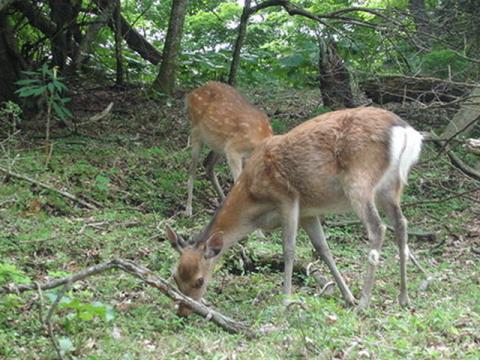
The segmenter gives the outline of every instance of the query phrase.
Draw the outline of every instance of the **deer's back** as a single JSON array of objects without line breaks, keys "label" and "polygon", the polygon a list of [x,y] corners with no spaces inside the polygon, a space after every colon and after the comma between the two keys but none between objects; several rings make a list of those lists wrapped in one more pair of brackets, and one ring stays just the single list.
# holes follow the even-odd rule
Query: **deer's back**
[{"label": "deer's back", "polygon": [[261,111],[247,101],[243,96],[230,86],[219,82],[210,82],[188,94],[186,100],[187,110],[192,123],[192,132],[216,151],[221,152],[227,147],[232,147],[242,152],[250,152],[263,140],[273,134],[266,114]]},{"label": "deer's back", "polygon": [[343,207],[347,202],[346,190],[351,181],[364,182],[366,186],[379,182],[389,164],[389,147],[390,129],[394,126],[406,126],[406,123],[393,113],[378,108],[358,108],[332,112],[312,119],[296,127],[286,134],[273,137],[260,146],[255,152],[244,171],[252,196],[275,202],[286,197],[299,196],[304,208],[321,206],[336,211],[338,207]]}]

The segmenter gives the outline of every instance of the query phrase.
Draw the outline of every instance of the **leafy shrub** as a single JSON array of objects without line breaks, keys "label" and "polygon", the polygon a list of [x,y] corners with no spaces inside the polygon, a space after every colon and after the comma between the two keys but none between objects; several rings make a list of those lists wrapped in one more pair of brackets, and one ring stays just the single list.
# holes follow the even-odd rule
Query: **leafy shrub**
[{"label": "leafy shrub", "polygon": [[16,83],[20,88],[15,92],[21,97],[27,98],[31,97],[35,98],[39,97],[46,101],[47,111],[53,110],[58,117],[63,120],[68,117],[72,116],[71,112],[64,106],[71,100],[63,95],[68,89],[63,82],[63,78],[58,76],[56,68],[50,69],[45,63],[41,68],[35,71],[24,71],[23,73],[26,78],[18,81]]},{"label": "leafy shrub", "polygon": [[429,53],[424,55],[421,59],[421,68],[424,75],[440,77],[441,78],[448,78],[450,73],[453,80],[463,80],[468,75],[469,67],[469,62],[458,55],[453,51],[448,49],[443,49],[441,50],[434,50]]},{"label": "leafy shrub", "polygon": [[25,275],[24,275],[22,271],[18,269],[15,265],[7,263],[0,263],[0,286],[12,282],[18,284],[25,284],[30,283],[30,279]]}]

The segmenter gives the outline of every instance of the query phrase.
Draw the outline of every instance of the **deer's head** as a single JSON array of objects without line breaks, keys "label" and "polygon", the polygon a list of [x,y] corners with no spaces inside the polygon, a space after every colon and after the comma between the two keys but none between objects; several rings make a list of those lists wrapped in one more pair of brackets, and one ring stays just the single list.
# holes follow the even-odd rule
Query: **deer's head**
[{"label": "deer's head", "polygon": [[[173,275],[175,282],[182,293],[197,301],[201,299],[206,290],[207,284],[210,278],[214,263],[213,259],[219,254],[223,246],[223,242],[221,233],[216,233],[207,237],[202,235],[193,241],[186,241],[167,225],[166,231],[168,239],[172,245],[179,253],[180,257]],[[177,314],[181,316],[188,316],[192,311],[186,306],[181,304],[178,310]]]}]

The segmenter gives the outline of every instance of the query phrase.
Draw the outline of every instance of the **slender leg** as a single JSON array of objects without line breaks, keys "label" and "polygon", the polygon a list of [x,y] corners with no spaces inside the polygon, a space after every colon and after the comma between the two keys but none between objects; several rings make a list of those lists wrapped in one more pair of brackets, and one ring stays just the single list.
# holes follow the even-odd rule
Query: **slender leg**
[{"label": "slender leg", "polygon": [[221,156],[213,151],[210,151],[205,162],[206,171],[207,175],[212,183],[220,199],[223,201],[225,197],[225,195],[220,185],[217,177],[214,171],[215,164],[219,161],[220,157]]},{"label": "slender leg", "polygon": [[227,162],[230,168],[234,182],[236,182],[236,181],[240,174],[242,170],[242,157],[239,153],[228,151],[226,152]]},{"label": "slender leg", "polygon": [[372,290],[374,283],[375,272],[379,262],[380,253],[383,243],[386,227],[381,221],[380,217],[373,201],[374,200],[368,200],[363,202],[361,201],[352,204],[367,230],[368,236],[370,243],[370,249],[368,257],[368,266],[363,285],[361,296],[358,307],[360,309],[364,309],[368,307],[370,303]]},{"label": "slender leg", "polygon": [[196,169],[201,151],[203,144],[199,141],[192,135],[192,161],[189,173],[188,186],[187,184],[188,192],[188,197],[186,207],[186,212],[187,216],[192,216],[192,208],[193,190],[195,177]]},{"label": "slender leg", "polygon": [[297,233],[299,216],[299,203],[298,199],[294,199],[293,202],[286,204],[282,207],[282,221],[283,243],[284,267],[284,292],[287,304],[289,301],[288,297],[290,297],[292,293],[292,280],[295,251],[295,242]]},{"label": "slender leg", "polygon": [[337,268],[334,260],[332,256],[320,221],[318,217],[311,217],[309,218],[305,218],[301,220],[301,224],[307,233],[317,253],[327,265],[335,279],[345,301],[350,305],[355,305],[355,299]]},{"label": "slender leg", "polygon": [[384,204],[384,210],[390,220],[394,225],[396,241],[399,249],[400,267],[400,287],[399,302],[401,306],[409,306],[409,299],[407,289],[407,263],[409,255],[409,251],[407,243],[407,222],[398,203],[393,200]]}]

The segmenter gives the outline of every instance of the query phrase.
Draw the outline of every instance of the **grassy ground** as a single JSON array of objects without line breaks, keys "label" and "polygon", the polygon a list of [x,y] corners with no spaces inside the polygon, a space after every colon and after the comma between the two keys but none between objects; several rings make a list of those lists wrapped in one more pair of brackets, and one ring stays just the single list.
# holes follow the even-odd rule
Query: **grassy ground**
[{"label": "grassy ground", "polygon": [[[446,200],[453,193],[473,189],[475,185],[453,169],[444,157],[425,163],[413,170],[404,200],[406,214],[412,228],[438,232],[435,242],[411,237],[410,246],[425,267],[436,279],[426,291],[419,291],[424,276],[409,266],[411,309],[401,309],[397,302],[399,276],[396,249],[389,233],[383,253],[371,308],[362,314],[345,307],[337,289],[330,295],[317,296],[320,290],[311,278],[295,277],[295,292],[305,306],[283,307],[280,294],[282,274],[266,269],[253,273],[243,272],[235,248],[220,262],[206,297],[215,308],[236,319],[246,321],[254,328],[270,324],[279,329],[254,340],[226,333],[213,324],[195,316],[183,320],[175,316],[171,302],[156,290],[145,286],[125,273],[111,272],[74,284],[53,318],[53,330],[66,354],[81,359],[280,359],[288,358],[457,359],[478,359],[480,354],[480,261],[472,249],[480,244],[479,191]],[[164,237],[163,229],[167,222],[185,235],[205,224],[214,206],[215,196],[202,171],[196,185],[195,217],[187,220],[180,215],[186,198],[186,175],[190,154],[186,147],[188,126],[182,116],[180,102],[160,109],[151,103],[132,105],[130,111],[120,111],[106,121],[80,130],[82,135],[56,137],[52,158],[46,167],[41,140],[32,141],[32,131],[4,143],[0,164],[102,205],[100,210],[88,210],[52,192],[13,178],[0,178],[0,283],[40,281],[64,276],[85,267],[117,257],[132,259],[168,279],[177,256]],[[56,355],[38,313],[45,315],[54,298],[55,290],[40,295],[36,292],[5,296],[0,299],[0,359],[54,359]],[[363,227],[354,225],[347,227],[327,227],[330,244],[338,265],[357,297],[365,265],[367,247]],[[263,99],[278,131],[285,131],[299,121],[321,111],[317,106],[315,93],[297,95],[305,99],[300,107],[289,94],[259,94],[251,96],[258,102]],[[273,233],[266,239],[250,238],[243,246],[252,259],[281,253],[280,233]],[[305,234],[301,231],[298,243],[297,257],[309,262],[314,257]],[[223,165],[220,178],[223,185],[230,181]],[[432,158],[433,152],[427,147],[421,160]]]}]

